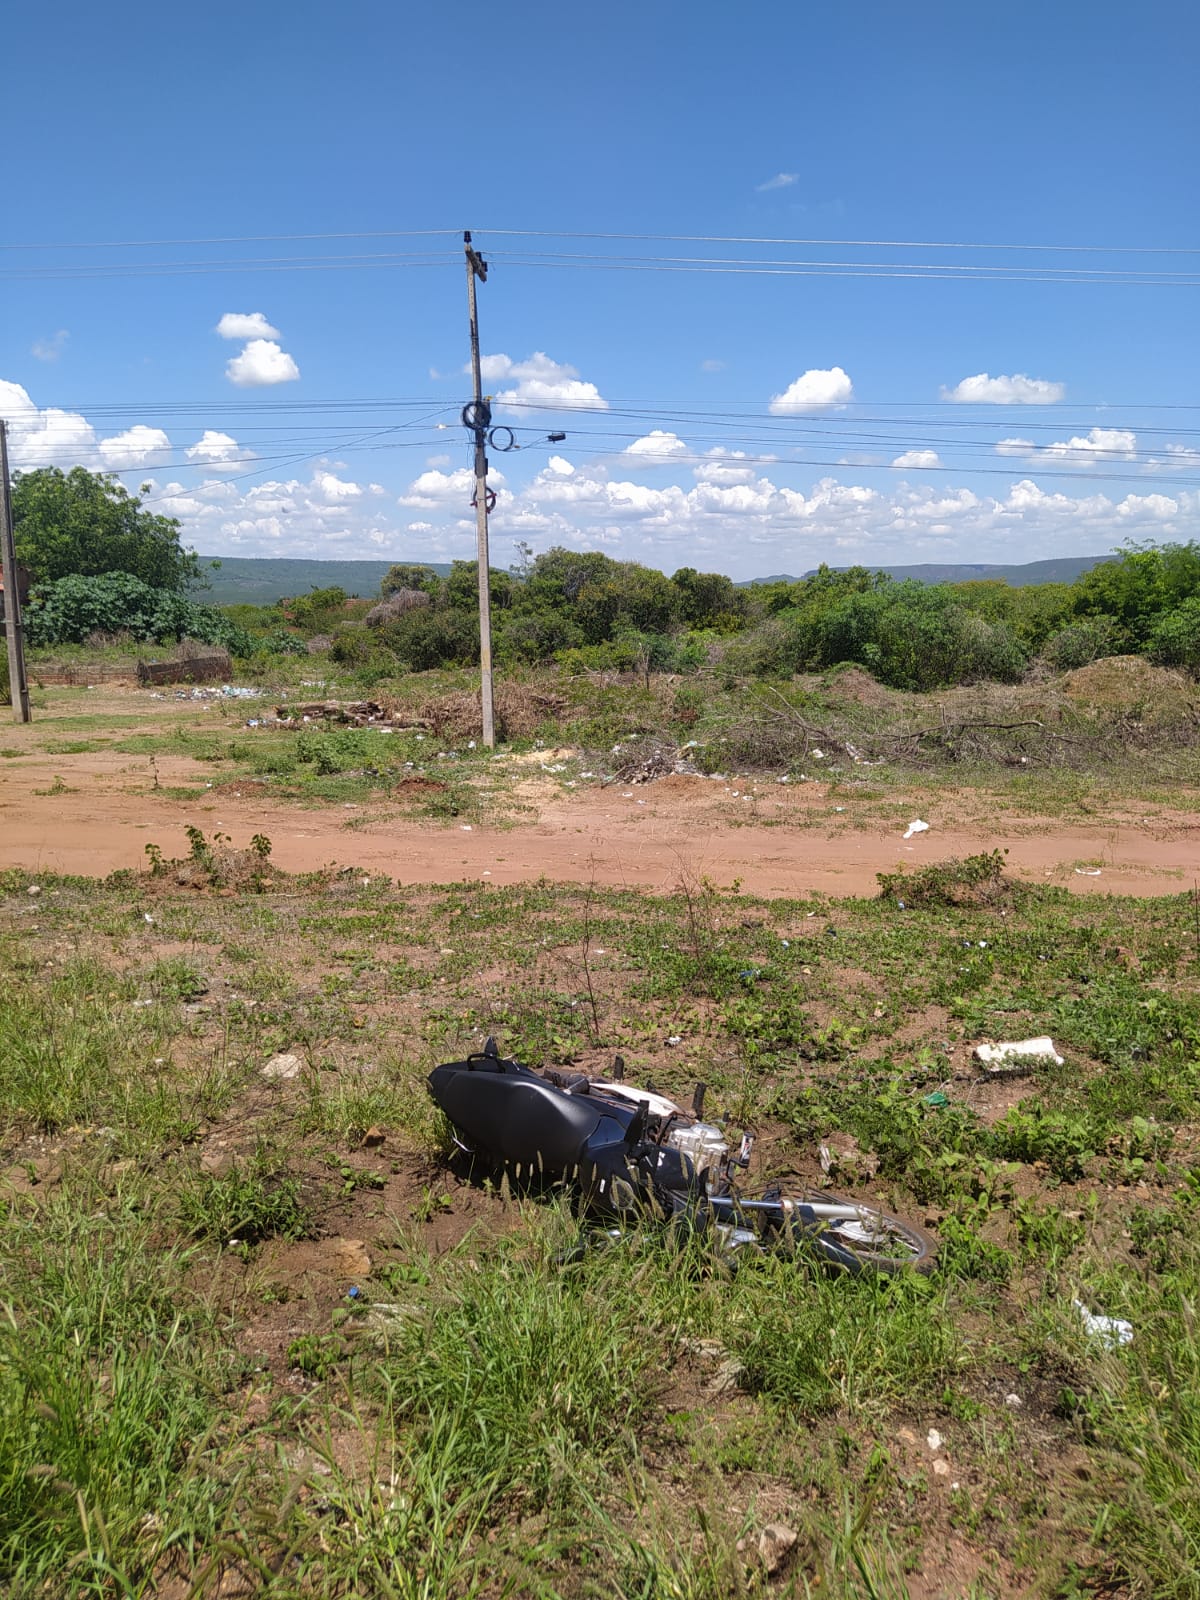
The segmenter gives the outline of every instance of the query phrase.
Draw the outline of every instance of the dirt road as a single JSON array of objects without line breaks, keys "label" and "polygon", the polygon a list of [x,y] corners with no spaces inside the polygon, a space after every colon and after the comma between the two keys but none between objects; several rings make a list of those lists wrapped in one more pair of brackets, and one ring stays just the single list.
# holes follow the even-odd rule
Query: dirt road
[{"label": "dirt road", "polygon": [[[501,884],[539,879],[666,891],[687,875],[764,896],[867,895],[877,892],[876,873],[996,848],[1008,849],[1010,869],[1029,880],[1056,883],[1075,891],[1145,895],[1179,893],[1200,879],[1200,820],[1192,812],[1155,809],[1087,819],[1005,818],[992,827],[978,794],[944,790],[920,801],[931,830],[905,842],[903,817],[856,812],[853,796],[830,796],[824,784],[718,783],[699,777],[673,777],[635,788],[586,786],[569,793],[549,781],[523,786],[531,820],[508,828],[387,816],[385,805],[309,808],[271,799],[253,785],[223,784],[200,800],[173,800],[148,786],[145,763],[106,753],[40,755],[30,742],[28,758],[0,764],[0,864],[96,876],[146,865],[145,846],[152,841],[168,856],[187,854],[186,825],[227,834],[239,848],[260,832],[273,841],[272,861],[289,872],[350,864],[409,884],[483,878]],[[181,758],[162,758],[157,765],[162,786],[202,783],[212,769]]]}]

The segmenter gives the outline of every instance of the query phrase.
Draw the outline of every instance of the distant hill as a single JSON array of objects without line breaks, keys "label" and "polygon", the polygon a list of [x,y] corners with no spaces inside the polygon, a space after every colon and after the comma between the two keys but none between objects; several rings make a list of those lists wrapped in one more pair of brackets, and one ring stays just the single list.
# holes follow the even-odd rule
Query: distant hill
[{"label": "distant hill", "polygon": [[[913,579],[927,583],[956,583],[985,580],[1000,580],[1017,587],[1052,582],[1069,583],[1094,567],[1112,559],[1109,555],[1087,556],[1055,558],[1014,565],[958,563],[926,563],[907,566],[878,565],[863,563],[898,580]],[[750,583],[797,582],[797,577],[781,574],[766,578],[749,580]]]},{"label": "distant hill", "polygon": [[[271,605],[281,598],[303,595],[313,589],[340,586],[350,596],[377,597],[381,580],[393,563],[385,560],[341,560],[201,556],[211,587],[199,594],[205,602],[218,605],[245,604]],[[1110,556],[1054,558],[1021,565],[931,563],[877,568],[898,579],[912,578],[929,583],[1000,579],[1017,586],[1052,582],[1070,582]],[[745,581],[740,587],[761,583],[799,581],[795,575],[778,574]],[[450,572],[449,564],[430,562],[429,566],[443,576]],[[220,562],[217,571],[208,567],[212,561]]]},{"label": "distant hill", "polygon": [[[198,596],[207,603],[218,605],[245,604],[270,605],[282,598],[304,595],[314,588],[342,587],[349,596],[378,597],[380,582],[393,563],[385,560],[332,560],[289,558],[253,558],[229,556],[200,556],[210,587]],[[449,564],[429,562],[429,566],[444,577],[450,571]],[[217,571],[210,570],[209,562],[220,562]]]}]

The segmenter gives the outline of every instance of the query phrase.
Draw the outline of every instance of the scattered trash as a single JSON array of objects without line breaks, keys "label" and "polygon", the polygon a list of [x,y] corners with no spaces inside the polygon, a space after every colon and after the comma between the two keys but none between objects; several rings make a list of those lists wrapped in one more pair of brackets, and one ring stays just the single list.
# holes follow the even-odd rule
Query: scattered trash
[{"label": "scattered trash", "polygon": [[682,1041],[682,1036],[672,1035],[667,1038],[666,1042],[668,1046],[678,1046]]},{"label": "scattered trash", "polygon": [[270,1080],[293,1080],[302,1072],[303,1064],[301,1057],[292,1053],[278,1053],[270,1058],[260,1070],[260,1076]]},{"label": "scattered trash", "polygon": [[932,1109],[943,1109],[949,1105],[949,1097],[942,1091],[933,1091],[922,1098],[921,1104]]},{"label": "scattered trash", "polygon": [[181,700],[206,701],[220,699],[246,700],[260,698],[263,692],[260,688],[224,684],[218,687],[195,686],[189,689],[177,689],[174,694],[174,698]]},{"label": "scattered trash", "polygon": [[155,918],[149,913],[144,913],[143,915],[145,923],[149,925],[153,925]]},{"label": "scattered trash", "polygon": [[466,824],[460,826],[460,831],[472,831],[472,825]]},{"label": "scattered trash", "polygon": [[41,892],[41,885],[30,885],[26,892],[30,896],[38,896]]},{"label": "scattered trash", "polygon": [[349,1300],[355,1301],[363,1298],[363,1291],[356,1285],[352,1285],[347,1292],[346,1297]]},{"label": "scattered trash", "polygon": [[936,1429],[930,1428],[927,1435],[927,1444],[930,1450],[935,1452],[941,1449],[944,1442],[942,1437]]},{"label": "scattered trash", "polygon": [[824,760],[824,753],[819,749],[814,749],[810,752],[814,760]]},{"label": "scattered trash", "polygon": [[1083,876],[1096,877],[1101,876],[1101,869],[1097,868],[1085,868],[1077,867],[1074,874]]},{"label": "scattered trash", "polygon": [[908,826],[903,836],[905,840],[909,839],[918,834],[929,831],[930,827],[928,823],[920,819],[914,819]]},{"label": "scattered trash", "polygon": [[1058,1066],[1064,1065],[1064,1058],[1058,1054],[1052,1039],[1048,1035],[1012,1042],[982,1043],[974,1048],[974,1056],[992,1076],[1012,1075],[1017,1076],[1029,1071],[1040,1061],[1051,1061]]},{"label": "scattered trash", "polygon": [[1134,1332],[1132,1324],[1126,1320],[1093,1313],[1078,1299],[1073,1299],[1072,1303],[1080,1317],[1085,1333],[1110,1350],[1129,1344],[1133,1341]]}]

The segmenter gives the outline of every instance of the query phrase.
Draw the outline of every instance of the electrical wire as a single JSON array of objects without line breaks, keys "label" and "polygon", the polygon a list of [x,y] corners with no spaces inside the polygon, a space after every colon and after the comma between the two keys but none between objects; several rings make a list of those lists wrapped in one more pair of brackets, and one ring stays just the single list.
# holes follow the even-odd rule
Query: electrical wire
[{"label": "electrical wire", "polygon": [[[825,238],[802,236],[768,236],[553,230],[543,229],[490,228],[472,230],[477,247],[481,236],[626,242],[732,244],[836,248],[887,249],[911,248],[982,251],[1093,254],[1200,255],[1200,246],[1108,244],[1058,244],[1042,242],[969,241]],[[426,228],[211,236],[143,240],[0,242],[0,251],[36,251],[41,250],[170,248],[216,245],[461,236],[460,228]]]}]

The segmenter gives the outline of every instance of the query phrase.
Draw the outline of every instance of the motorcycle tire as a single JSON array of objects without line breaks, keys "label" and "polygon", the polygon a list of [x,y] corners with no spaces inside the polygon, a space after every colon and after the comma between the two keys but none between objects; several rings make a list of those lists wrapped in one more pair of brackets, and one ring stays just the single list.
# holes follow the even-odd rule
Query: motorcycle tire
[{"label": "motorcycle tire", "polygon": [[876,1229],[869,1234],[858,1219],[815,1219],[810,1223],[796,1222],[797,1239],[832,1265],[854,1274],[869,1272],[893,1273],[911,1271],[924,1275],[931,1271],[936,1253],[936,1240],[922,1228],[870,1206],[861,1206],[834,1196],[822,1195],[823,1201],[854,1206],[873,1220]]}]

